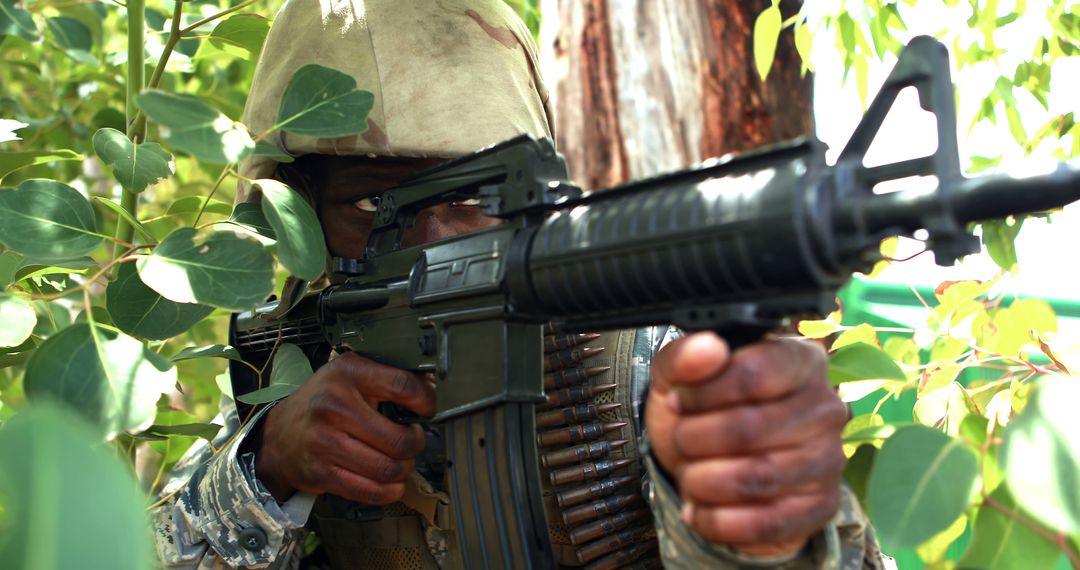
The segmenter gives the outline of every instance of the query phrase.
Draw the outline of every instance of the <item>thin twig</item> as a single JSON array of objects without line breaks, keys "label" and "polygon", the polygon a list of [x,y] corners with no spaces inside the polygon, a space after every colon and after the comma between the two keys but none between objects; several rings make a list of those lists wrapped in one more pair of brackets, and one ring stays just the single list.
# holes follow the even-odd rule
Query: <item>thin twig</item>
[{"label": "thin twig", "polygon": [[[146,86],[147,90],[158,87],[172,53],[179,42],[181,36],[180,21],[182,14],[184,2],[178,0],[175,5],[168,38],[149,81]],[[130,137],[133,141],[145,139],[146,125],[146,114],[140,109],[133,120]]]},{"label": "thin twig", "polygon": [[210,201],[213,197],[230,171],[230,166],[226,165],[215,182],[210,192],[197,214],[192,224],[193,227],[197,227],[198,223],[206,209]]},{"label": "thin twig", "polygon": [[255,3],[258,0],[246,0],[246,1],[230,8],[202,19],[180,30],[181,35],[191,32],[206,24],[247,7]]},{"label": "thin twig", "polygon": [[926,253],[931,250],[925,249],[905,258],[896,258],[888,257],[882,258],[886,261],[891,263],[896,262],[896,263],[909,261]]},{"label": "thin twig", "polygon": [[128,250],[125,254],[110,261],[97,272],[83,283],[76,287],[67,289],[51,295],[31,294],[31,300],[52,301],[81,291],[86,293],[88,288],[104,275],[109,272],[112,268],[120,263],[129,262],[138,259],[130,255],[137,247]]}]

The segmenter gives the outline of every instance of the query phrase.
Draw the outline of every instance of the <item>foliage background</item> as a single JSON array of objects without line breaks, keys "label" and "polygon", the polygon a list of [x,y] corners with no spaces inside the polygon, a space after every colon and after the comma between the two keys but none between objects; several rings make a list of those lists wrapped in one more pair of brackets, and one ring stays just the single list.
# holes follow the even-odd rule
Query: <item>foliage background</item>
[{"label": "foliage background", "polygon": [[[151,282],[150,250],[136,247],[236,218],[230,198],[236,180],[230,164],[255,143],[233,120],[240,117],[252,70],[277,2],[117,2],[0,0],[0,227],[0,287],[0,531],[0,567],[142,568],[150,558],[141,510],[155,501],[165,473],[195,440],[211,435],[229,351],[222,346],[232,301],[200,299],[205,308],[169,305],[167,288],[107,291],[122,284],[136,287],[134,265]],[[942,284],[928,301],[926,325],[914,330],[882,330],[834,316],[799,327],[809,337],[828,339],[833,354],[831,375],[847,399],[874,402],[849,425],[850,481],[863,498],[888,549],[935,568],[954,568],[956,559],[977,567],[1038,569],[1078,563],[1080,512],[1076,415],[1066,403],[1078,401],[1076,384],[1066,373],[1080,368],[1077,340],[1056,336],[1057,318],[1046,302],[1011,298],[997,281]],[[981,99],[966,124],[1001,123],[1024,154],[1048,149],[1060,159],[1080,154],[1080,131],[1069,108],[1033,124],[1025,120],[1016,99],[1031,99],[1045,108],[1053,71],[1080,48],[1080,18],[1074,1],[998,3],[994,0],[923,2],[969,13],[966,30],[907,30],[906,19],[916,2],[809,2],[786,22],[773,7],[761,14],[754,27],[755,61],[764,80],[778,35],[792,33],[810,71],[816,49],[838,52],[861,94],[868,96],[871,63],[895,56],[903,38],[918,32],[936,34],[950,45],[958,66],[993,66],[1001,72],[989,91],[960,94]],[[75,255],[51,255],[15,244],[41,224],[16,220],[17,213],[37,210],[12,198],[33,179],[53,180],[73,187],[92,209],[97,235],[120,236]],[[1003,66],[996,36],[1031,14],[1048,22],[1020,63]],[[983,242],[1005,274],[1019,269],[1012,242],[1023,221],[1015,220],[982,226]],[[188,104],[195,115],[210,107],[208,139],[192,143],[176,113]],[[909,394],[910,422],[885,422],[879,408]],[[137,197],[127,187],[149,185],[138,197],[138,233],[118,227]],[[510,1],[536,34],[540,17],[535,1]],[[153,112],[153,98],[138,99],[140,85],[156,86],[166,111]],[[971,156],[970,172],[993,168],[1000,158]],[[123,386],[130,397],[103,401],[99,387]],[[145,45],[129,43],[129,30],[145,26]],[[130,153],[127,138],[162,144]],[[87,385],[94,365],[102,368],[101,386]],[[76,406],[63,408],[47,406],[49,394]],[[292,239],[283,235],[267,246],[276,253]],[[152,120],[145,127],[136,114],[139,102]],[[973,545],[966,551],[948,547],[961,537]],[[240,228],[266,238],[261,223]],[[180,333],[169,326],[185,319],[194,324]],[[169,96],[193,95],[203,106]],[[279,266],[275,278],[278,286],[287,272]],[[128,65],[142,53],[145,65]]]}]

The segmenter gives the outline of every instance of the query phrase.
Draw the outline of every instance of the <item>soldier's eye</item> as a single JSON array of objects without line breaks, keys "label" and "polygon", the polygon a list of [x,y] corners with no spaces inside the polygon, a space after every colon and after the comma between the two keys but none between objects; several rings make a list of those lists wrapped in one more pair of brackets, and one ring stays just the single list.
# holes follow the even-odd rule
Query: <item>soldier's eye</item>
[{"label": "soldier's eye", "polygon": [[456,201],[451,203],[452,206],[458,206],[475,207],[480,206],[480,199],[476,198],[471,198],[464,200]]},{"label": "soldier's eye", "polygon": [[382,198],[379,196],[369,196],[360,199],[354,202],[354,206],[363,211],[375,213]]}]

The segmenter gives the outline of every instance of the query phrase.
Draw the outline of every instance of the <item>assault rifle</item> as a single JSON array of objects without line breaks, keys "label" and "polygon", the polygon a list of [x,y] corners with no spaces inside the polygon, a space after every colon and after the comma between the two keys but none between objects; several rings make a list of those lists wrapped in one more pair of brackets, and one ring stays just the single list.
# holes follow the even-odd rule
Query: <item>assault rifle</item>
[{"label": "assault rifle", "polygon": [[[798,140],[595,193],[584,193],[568,182],[566,166],[549,141],[524,136],[450,162],[408,180],[382,197],[363,259],[336,259],[339,283],[303,298],[281,318],[272,318],[276,303],[237,318],[233,341],[247,359],[265,360],[276,343],[346,348],[398,368],[433,372],[437,378],[437,413],[432,421],[443,433],[461,568],[555,568],[544,514],[533,404],[543,401],[541,324],[556,320],[567,330],[591,330],[672,324],[687,329],[716,329],[737,343],[750,342],[791,315],[831,311],[837,291],[855,271],[865,271],[880,258],[879,243],[884,237],[924,231],[939,264],[979,250],[968,223],[1057,208],[1080,198],[1080,171],[1063,165],[1052,173],[1024,180],[1000,176],[966,179],[961,175],[956,144],[956,123],[947,49],[929,37],[912,40],[834,166],[825,165],[823,144],[814,139]],[[868,168],[862,160],[898,93],[908,86],[917,88],[921,106],[936,115],[938,146],[932,155]],[[442,202],[478,199],[485,214],[505,220],[502,225],[403,250],[401,238],[420,210]],[[936,176],[937,189],[875,194],[876,184],[918,175]]]}]

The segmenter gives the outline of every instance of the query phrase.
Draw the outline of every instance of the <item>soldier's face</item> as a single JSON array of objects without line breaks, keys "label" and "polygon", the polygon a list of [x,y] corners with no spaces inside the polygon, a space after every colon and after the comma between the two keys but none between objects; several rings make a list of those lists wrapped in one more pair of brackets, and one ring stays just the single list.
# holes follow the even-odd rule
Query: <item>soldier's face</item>
[{"label": "soldier's face", "polygon": [[[318,178],[323,179],[319,189],[318,212],[331,254],[335,256],[358,258],[362,257],[379,198],[385,191],[396,186],[404,178],[442,163],[447,159],[340,157],[327,157],[319,163],[325,169]],[[465,203],[447,203],[425,209],[418,215],[414,226],[405,233],[403,246],[417,245],[457,235],[498,224],[500,220],[482,215],[478,207]]]}]

